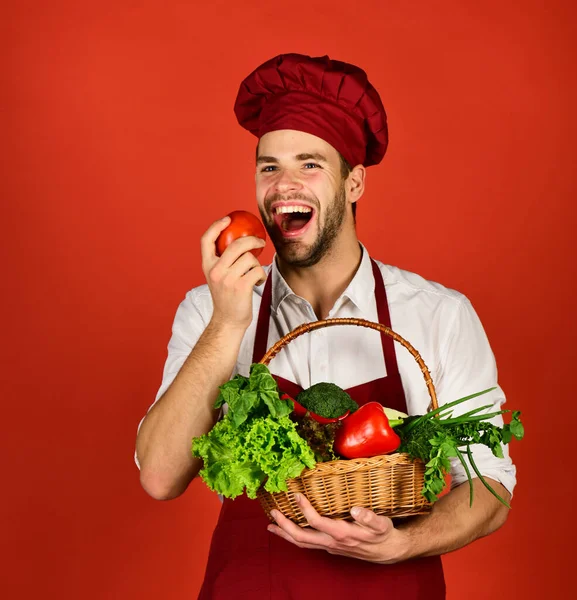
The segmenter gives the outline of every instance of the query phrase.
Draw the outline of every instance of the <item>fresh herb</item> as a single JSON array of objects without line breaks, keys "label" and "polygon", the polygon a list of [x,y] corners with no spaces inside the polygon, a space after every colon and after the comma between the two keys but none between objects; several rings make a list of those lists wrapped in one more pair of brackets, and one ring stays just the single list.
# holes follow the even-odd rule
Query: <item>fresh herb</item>
[{"label": "fresh herb", "polygon": [[313,468],[316,464],[313,452],[303,438],[298,435],[295,425],[288,416],[294,408],[291,402],[280,400],[276,382],[265,365],[256,364],[251,367],[249,378],[238,376],[220,387],[220,393],[214,406],[219,409],[224,403],[228,403],[228,411],[209,433],[192,440],[192,453],[203,460],[203,468],[199,474],[209,488],[229,498],[241,495],[246,488],[248,498],[255,498],[257,491],[264,481],[265,490],[272,492],[287,491],[286,480],[299,476],[306,467]]},{"label": "fresh herb", "polygon": [[310,411],[325,418],[336,418],[341,416],[349,410],[352,413],[358,409],[358,404],[352,399],[348,393],[333,383],[321,382],[310,387],[299,394],[296,399],[300,404]]},{"label": "fresh herb", "polygon": [[473,501],[473,488],[471,475],[465,456],[479,479],[488,490],[504,505],[509,506],[485,480],[474,461],[471,449],[472,444],[482,444],[490,448],[496,457],[503,458],[502,444],[508,444],[513,437],[519,440],[523,438],[524,428],[519,418],[521,413],[517,411],[513,412],[511,422],[501,428],[487,421],[491,417],[511,411],[504,410],[493,412],[484,412],[493,405],[488,405],[477,408],[457,417],[453,417],[450,409],[472,398],[489,392],[491,389],[463,398],[441,407],[424,415],[407,418],[396,430],[401,439],[400,452],[405,452],[424,461],[426,465],[423,494],[430,503],[436,501],[439,493],[443,490],[445,483],[444,476],[451,469],[450,458],[457,457],[463,466],[469,482],[471,506]]}]

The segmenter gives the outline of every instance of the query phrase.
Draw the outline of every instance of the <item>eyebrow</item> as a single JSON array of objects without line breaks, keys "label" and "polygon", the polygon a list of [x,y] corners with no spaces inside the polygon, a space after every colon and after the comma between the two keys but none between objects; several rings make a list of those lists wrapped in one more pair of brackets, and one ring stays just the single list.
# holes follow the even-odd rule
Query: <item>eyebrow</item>
[{"label": "eyebrow", "polygon": [[[295,159],[298,161],[313,160],[320,162],[328,162],[325,156],[319,153],[301,153],[303,154],[296,155]],[[270,156],[259,156],[257,159],[257,165],[265,163],[272,163],[277,164],[280,162],[277,158]]]},{"label": "eyebrow", "polygon": [[326,157],[319,153],[303,153],[305,154],[300,154],[296,156],[296,159],[300,161],[307,160],[315,160],[319,162],[325,162],[326,164],[327,160]]},{"label": "eyebrow", "polygon": [[278,159],[274,157],[270,156],[259,156],[257,159],[257,166],[258,164],[269,163],[278,163]]}]

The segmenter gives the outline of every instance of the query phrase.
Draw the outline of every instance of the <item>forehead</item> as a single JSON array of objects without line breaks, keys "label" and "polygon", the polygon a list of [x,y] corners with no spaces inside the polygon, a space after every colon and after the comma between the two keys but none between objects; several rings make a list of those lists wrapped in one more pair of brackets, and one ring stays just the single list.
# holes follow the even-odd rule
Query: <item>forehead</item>
[{"label": "forehead", "polygon": [[279,159],[290,158],[302,154],[320,154],[326,157],[330,161],[338,161],[338,153],[332,146],[322,139],[314,135],[299,131],[291,130],[278,130],[266,134],[259,139],[258,155],[272,156]]}]

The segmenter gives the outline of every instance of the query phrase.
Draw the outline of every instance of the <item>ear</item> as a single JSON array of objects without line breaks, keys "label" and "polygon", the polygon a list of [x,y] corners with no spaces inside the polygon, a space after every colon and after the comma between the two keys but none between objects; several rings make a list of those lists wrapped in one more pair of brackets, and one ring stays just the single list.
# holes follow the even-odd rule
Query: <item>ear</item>
[{"label": "ear", "polygon": [[358,201],[364,193],[365,187],[366,169],[363,165],[359,164],[352,169],[347,179],[346,184],[350,203]]}]

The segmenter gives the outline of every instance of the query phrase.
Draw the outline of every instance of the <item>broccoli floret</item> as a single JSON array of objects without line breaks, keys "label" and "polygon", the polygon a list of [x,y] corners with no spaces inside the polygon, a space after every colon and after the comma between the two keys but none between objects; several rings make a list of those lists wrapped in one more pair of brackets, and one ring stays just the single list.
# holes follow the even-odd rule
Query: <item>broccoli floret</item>
[{"label": "broccoli floret", "polygon": [[321,382],[303,391],[297,396],[296,400],[306,408],[312,412],[326,418],[335,418],[341,416],[349,409],[352,413],[358,409],[358,404],[343,390],[338,386],[332,383]]}]

